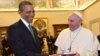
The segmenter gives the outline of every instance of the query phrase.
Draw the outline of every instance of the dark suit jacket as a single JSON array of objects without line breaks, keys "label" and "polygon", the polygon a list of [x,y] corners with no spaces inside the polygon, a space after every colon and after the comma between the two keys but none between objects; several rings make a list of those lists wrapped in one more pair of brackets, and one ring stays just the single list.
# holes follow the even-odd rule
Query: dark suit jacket
[{"label": "dark suit jacket", "polygon": [[18,22],[14,24],[9,27],[7,32],[8,36],[8,41],[11,46],[11,47],[15,54],[15,56],[41,56],[41,47],[39,41],[38,42],[37,32],[35,28],[33,30],[35,38],[37,42],[34,42],[33,36],[32,35],[28,29],[23,23],[20,19]]},{"label": "dark suit jacket", "polygon": [[49,39],[49,36],[45,37],[47,38],[47,43],[48,45],[52,45],[53,43],[53,37],[51,35]]},{"label": "dark suit jacket", "polygon": [[[97,38],[100,44],[100,35],[98,35]],[[100,50],[98,50],[98,56],[100,56]]]},{"label": "dark suit jacket", "polygon": [[[2,50],[3,48],[3,53],[1,53],[5,56],[7,56],[11,54],[12,52],[12,51],[9,45],[7,40],[4,38],[2,41],[2,48],[3,46]],[[9,48],[7,50],[4,48]]]}]

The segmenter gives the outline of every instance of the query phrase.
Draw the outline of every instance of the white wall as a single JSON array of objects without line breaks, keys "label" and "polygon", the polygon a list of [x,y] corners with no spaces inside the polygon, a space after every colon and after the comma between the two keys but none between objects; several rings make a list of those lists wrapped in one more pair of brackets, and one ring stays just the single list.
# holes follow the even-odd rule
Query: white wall
[{"label": "white wall", "polygon": [[[36,11],[35,14],[36,12],[35,18],[45,18],[45,16],[48,20],[48,29],[51,33],[53,35],[54,34],[53,30],[53,26],[51,25],[56,24],[67,24],[67,20],[68,16],[73,12],[71,11]],[[13,12],[9,11],[11,12],[0,12],[0,27],[4,26],[8,26],[14,23],[19,20],[20,17],[17,11],[11,11]]]}]

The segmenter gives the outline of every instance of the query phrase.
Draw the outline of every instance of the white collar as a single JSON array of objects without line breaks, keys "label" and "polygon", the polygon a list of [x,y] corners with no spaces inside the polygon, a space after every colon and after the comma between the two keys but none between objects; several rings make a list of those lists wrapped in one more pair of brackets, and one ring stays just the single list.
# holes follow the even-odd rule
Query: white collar
[{"label": "white collar", "polygon": [[76,30],[70,32],[76,32],[80,31],[82,27],[81,26],[76,29]]},{"label": "white collar", "polygon": [[28,24],[29,26],[29,23],[24,19],[22,17],[21,20],[25,25],[29,30]]}]

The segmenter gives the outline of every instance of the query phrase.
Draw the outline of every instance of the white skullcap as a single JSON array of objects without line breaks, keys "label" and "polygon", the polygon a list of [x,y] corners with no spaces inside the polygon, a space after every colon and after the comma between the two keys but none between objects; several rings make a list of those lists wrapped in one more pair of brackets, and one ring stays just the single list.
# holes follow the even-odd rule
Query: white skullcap
[{"label": "white skullcap", "polygon": [[75,12],[73,13],[80,17],[81,21],[83,18],[82,13],[78,12]]}]

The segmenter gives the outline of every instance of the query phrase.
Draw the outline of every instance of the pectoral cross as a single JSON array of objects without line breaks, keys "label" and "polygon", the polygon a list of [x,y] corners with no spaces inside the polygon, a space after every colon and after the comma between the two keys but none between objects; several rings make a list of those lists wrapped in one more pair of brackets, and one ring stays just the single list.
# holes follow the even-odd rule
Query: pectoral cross
[{"label": "pectoral cross", "polygon": [[71,52],[71,46],[68,48],[69,52]]}]

